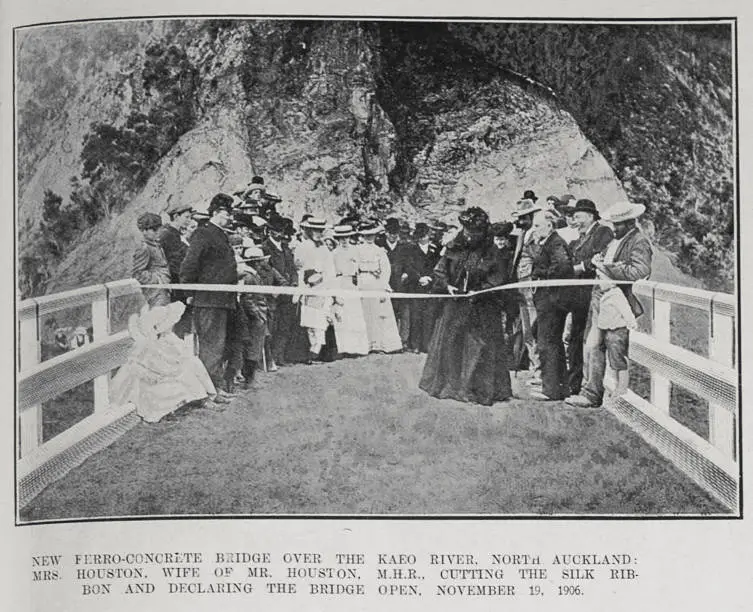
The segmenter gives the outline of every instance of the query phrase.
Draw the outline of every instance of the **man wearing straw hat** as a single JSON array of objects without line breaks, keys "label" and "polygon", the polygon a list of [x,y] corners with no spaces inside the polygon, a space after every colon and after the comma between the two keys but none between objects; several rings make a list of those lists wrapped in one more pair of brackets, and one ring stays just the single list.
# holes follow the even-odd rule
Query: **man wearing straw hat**
[{"label": "man wearing straw hat", "polygon": [[[645,211],[645,205],[626,202],[618,202],[602,216],[614,226],[614,238],[603,253],[592,257],[592,264],[601,277],[618,281],[634,281],[649,278],[653,251],[649,239],[638,229],[637,220]],[[606,369],[606,355],[609,354],[610,364],[618,372],[626,370],[629,341],[628,333],[611,334],[594,323],[599,319],[600,305],[603,292],[602,287],[594,286],[592,294],[589,316],[592,322],[585,345],[586,369],[586,381],[579,395],[573,395],[566,399],[566,403],[575,407],[596,408],[601,406],[604,393],[603,381]],[[631,285],[618,285],[625,295],[635,318],[643,314],[643,307],[633,294]]]},{"label": "man wearing straw hat", "polygon": [[[298,286],[314,289],[325,289],[334,286],[336,275],[332,252],[323,243],[324,233],[328,223],[323,219],[311,216],[300,223],[304,234],[304,239],[295,251],[295,262],[298,273]],[[326,341],[326,332],[331,323],[333,298],[329,296],[315,295],[305,295],[301,297],[300,326],[306,329],[309,345],[309,356],[308,363],[315,363]]]},{"label": "man wearing straw hat", "polygon": [[[531,199],[522,199],[517,204],[517,209],[512,214],[517,231],[517,239],[513,256],[510,276],[513,282],[530,280],[536,248],[535,239],[532,229],[534,214],[542,209]],[[534,328],[536,321],[536,309],[533,299],[533,289],[523,287],[520,291],[521,298],[519,316],[520,332],[524,346],[527,350],[530,370],[532,376],[529,382],[535,384],[541,382],[540,371],[540,363]],[[513,369],[518,370],[518,364],[513,364]]]}]

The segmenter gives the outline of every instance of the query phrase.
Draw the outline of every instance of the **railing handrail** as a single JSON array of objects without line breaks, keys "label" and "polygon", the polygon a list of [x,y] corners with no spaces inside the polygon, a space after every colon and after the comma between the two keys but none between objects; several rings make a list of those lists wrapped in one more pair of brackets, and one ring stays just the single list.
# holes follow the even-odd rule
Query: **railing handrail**
[{"label": "railing handrail", "polygon": [[[141,288],[136,280],[130,278],[100,284],[87,286],[63,292],[21,300],[18,304],[18,311],[32,310],[38,306],[41,310],[40,314],[54,312],[61,309],[88,303],[90,298],[98,296],[102,291],[106,291],[111,298],[138,292]],[[667,283],[649,281],[636,281],[633,287],[635,294],[649,297],[653,297],[674,303],[696,307],[701,307],[717,305],[727,310],[728,315],[734,314],[737,304],[736,294],[711,291]]]}]

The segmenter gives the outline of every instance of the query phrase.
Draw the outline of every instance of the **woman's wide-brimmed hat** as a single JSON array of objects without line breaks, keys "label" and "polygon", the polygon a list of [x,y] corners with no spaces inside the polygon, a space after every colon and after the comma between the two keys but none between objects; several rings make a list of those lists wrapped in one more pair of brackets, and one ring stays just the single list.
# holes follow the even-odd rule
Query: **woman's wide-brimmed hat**
[{"label": "woman's wide-brimmed hat", "polygon": [[322,230],[326,229],[327,225],[327,220],[313,216],[306,219],[301,222],[300,227],[304,228],[313,229],[318,229]]},{"label": "woman's wide-brimmed hat", "polygon": [[338,225],[333,228],[333,232],[332,237],[337,238],[341,238],[353,236],[355,233],[352,226],[348,224],[341,224],[343,225]]},{"label": "woman's wide-brimmed hat", "polygon": [[358,228],[358,233],[362,235],[375,235],[380,233],[384,231],[382,226],[375,220],[370,220],[360,224]]},{"label": "woman's wide-brimmed hat", "polygon": [[612,223],[617,223],[639,218],[645,211],[645,206],[642,204],[634,204],[628,201],[623,201],[617,203],[604,213],[603,219]]}]

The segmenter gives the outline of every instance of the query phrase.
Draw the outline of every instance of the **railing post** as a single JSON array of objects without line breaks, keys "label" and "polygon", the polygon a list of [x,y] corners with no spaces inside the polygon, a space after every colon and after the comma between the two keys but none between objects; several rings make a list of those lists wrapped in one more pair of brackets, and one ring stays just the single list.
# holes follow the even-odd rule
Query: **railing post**
[{"label": "railing post", "polygon": [[[95,342],[100,342],[106,339],[110,333],[109,292],[107,288],[103,286],[101,295],[92,301],[92,324],[94,339]],[[94,413],[105,411],[110,407],[109,397],[109,392],[110,374],[107,373],[94,379],[93,383],[94,389]]]},{"label": "railing post", "polygon": [[[19,371],[23,372],[40,363],[41,359],[41,349],[39,333],[38,305],[34,299],[24,300],[19,311],[19,352],[18,359]],[[24,457],[39,446],[42,440],[42,408],[41,403],[27,407],[18,414],[19,439],[18,458]]]},{"label": "railing post", "polygon": [[[670,325],[671,317],[671,303],[665,300],[659,299],[654,295],[652,301],[653,322],[652,327],[652,336],[658,341],[670,344],[671,336],[671,329]],[[665,376],[651,370],[651,403],[663,412],[669,414],[670,407],[671,385],[671,381]]]},{"label": "railing post", "polygon": [[[735,347],[734,328],[735,318],[720,308],[715,308],[715,300],[712,298],[710,316],[709,343],[709,357],[714,361],[733,367],[735,360]],[[734,458],[736,442],[736,422],[734,414],[720,405],[709,402],[709,442],[730,458]]]}]

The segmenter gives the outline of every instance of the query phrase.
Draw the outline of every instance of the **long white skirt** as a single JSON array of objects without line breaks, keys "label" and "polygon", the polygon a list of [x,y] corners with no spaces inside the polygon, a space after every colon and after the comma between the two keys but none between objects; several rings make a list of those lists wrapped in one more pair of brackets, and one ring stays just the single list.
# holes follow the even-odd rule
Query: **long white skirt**
[{"label": "long white skirt", "polygon": [[[361,298],[370,351],[394,352],[402,349],[402,344],[392,305],[391,300],[386,298]],[[381,290],[385,289],[371,274],[359,275],[358,283],[359,289],[370,290]]]},{"label": "long white skirt", "polygon": [[[333,318],[335,335],[339,353],[366,355],[369,351],[369,343],[366,324],[361,299],[350,297],[343,297],[341,306],[334,305],[333,309],[336,314]],[[351,277],[339,277],[341,288],[349,290],[355,290]]]}]

